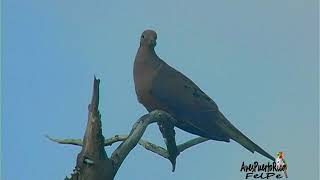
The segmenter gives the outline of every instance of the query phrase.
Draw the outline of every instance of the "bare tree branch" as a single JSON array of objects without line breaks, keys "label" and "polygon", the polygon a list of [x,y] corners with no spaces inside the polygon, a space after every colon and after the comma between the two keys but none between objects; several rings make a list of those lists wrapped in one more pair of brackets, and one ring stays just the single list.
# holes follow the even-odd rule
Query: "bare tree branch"
[{"label": "bare tree branch", "polygon": [[83,145],[83,143],[82,139],[72,139],[74,138],[66,139],[61,139],[53,138],[48,135],[46,135],[47,138],[52,141],[60,144],[68,144],[72,145],[81,146]]},{"label": "bare tree branch", "polygon": [[[82,147],[81,151],[78,155],[76,165],[70,178],[66,177],[65,179],[74,180],[102,180],[113,179],[124,160],[133,148],[138,144],[142,146],[146,149],[167,159],[172,163],[174,171],[176,157],[184,150],[198,144],[208,140],[208,139],[200,137],[191,140],[177,146],[175,140],[174,124],[176,124],[176,120],[169,114],[160,110],[153,111],[139,118],[133,127],[129,135],[116,135],[106,140],[102,134],[101,121],[101,115],[98,110],[99,102],[99,88],[100,80],[95,78],[94,77],[93,93],[91,102],[88,108],[89,112],[87,125],[83,139],[57,139],[46,136],[49,140],[62,144],[70,144],[80,146]],[[158,122],[162,134],[166,142],[167,149],[142,139],[141,138],[148,125],[155,122]],[[109,146],[119,141],[123,141],[112,154],[109,159],[103,146]]]},{"label": "bare tree branch", "polygon": [[189,148],[196,145],[204,142],[210,140],[210,139],[202,137],[199,137],[192,139],[182,144],[178,145],[178,149],[180,153]]},{"label": "bare tree branch", "polygon": [[163,111],[159,110],[155,110],[141,117],[134,125],[127,139],[120,144],[116,150],[112,153],[111,158],[113,161],[115,166],[114,167],[114,171],[117,172],[117,171],[126,157],[133,148],[134,148],[141,138],[146,129],[148,125],[152,123],[161,121],[165,119],[165,120],[169,120],[173,122],[175,125],[176,120],[172,118],[169,114]]},{"label": "bare tree branch", "polygon": [[99,103],[99,90],[100,80],[95,78],[94,76],[93,91],[91,102],[88,107],[88,119],[86,128],[83,139],[83,144],[80,152],[77,156],[76,166],[72,175],[71,179],[84,180],[110,180],[114,179],[114,174],[112,160],[108,157],[106,152],[104,148],[104,137],[102,133],[101,122],[101,115],[98,109]]},{"label": "bare tree branch", "polygon": [[[138,143],[140,145],[146,149],[167,159],[169,158],[168,151],[164,148],[158,145],[152,143],[146,140],[140,139]],[[197,137],[188,141],[177,146],[179,153],[183,152],[185,150],[191,147],[209,140],[209,139],[201,137]],[[80,139],[72,139],[74,138],[66,139],[61,139],[53,138],[47,135],[46,137],[50,140],[57,143],[62,144],[67,144],[71,145],[82,146],[83,144],[82,140]],[[129,135],[116,135],[112,137],[104,140],[104,146],[110,146],[115,143],[127,140],[128,136]]]},{"label": "bare tree branch", "polygon": [[174,126],[173,122],[169,121],[159,121],[161,122],[157,122],[159,129],[165,141],[166,148],[169,156],[168,158],[171,163],[172,167],[172,172],[176,171],[175,170],[176,164],[176,159],[179,154],[175,138],[175,133]]}]

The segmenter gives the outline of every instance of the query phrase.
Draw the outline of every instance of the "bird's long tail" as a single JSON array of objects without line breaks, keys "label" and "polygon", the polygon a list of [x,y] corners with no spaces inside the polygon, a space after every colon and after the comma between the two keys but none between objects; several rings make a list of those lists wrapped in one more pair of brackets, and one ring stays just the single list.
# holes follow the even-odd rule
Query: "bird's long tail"
[{"label": "bird's long tail", "polygon": [[247,149],[253,153],[255,152],[255,151],[264,156],[272,160],[273,161],[275,161],[275,158],[265,151],[260,147],[252,141],[239,130],[234,126],[224,117],[222,113],[219,114],[223,117],[221,118],[219,118],[218,122],[217,122],[220,127],[225,130],[224,133],[225,133],[232,139],[240,144]]}]

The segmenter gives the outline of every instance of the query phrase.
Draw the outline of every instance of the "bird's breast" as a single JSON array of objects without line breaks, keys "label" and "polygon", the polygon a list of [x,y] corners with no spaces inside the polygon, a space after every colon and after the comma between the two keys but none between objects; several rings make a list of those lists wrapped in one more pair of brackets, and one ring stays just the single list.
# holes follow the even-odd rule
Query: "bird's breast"
[{"label": "bird's breast", "polygon": [[138,101],[150,112],[152,111],[160,108],[159,104],[157,102],[152,95],[152,91],[151,86],[147,84],[147,82],[148,81],[146,81],[142,83],[146,83],[145,86],[144,86],[141,88],[136,86],[136,92]]},{"label": "bird's breast", "polygon": [[151,67],[144,63],[138,64],[135,61],[134,70],[134,79],[135,89],[137,96],[138,101],[145,106],[148,111],[152,111],[152,110],[156,109],[157,106],[155,101],[152,96],[152,81],[156,75],[156,71]]}]

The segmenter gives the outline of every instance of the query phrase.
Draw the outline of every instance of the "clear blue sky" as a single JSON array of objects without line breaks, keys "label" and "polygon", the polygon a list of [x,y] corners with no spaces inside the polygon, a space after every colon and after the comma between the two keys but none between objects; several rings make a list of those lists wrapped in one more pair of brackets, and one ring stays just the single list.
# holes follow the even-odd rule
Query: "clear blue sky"
[{"label": "clear blue sky", "polygon": [[[158,43],[156,50],[159,56],[194,80],[207,94],[213,98],[230,121],[257,143],[273,154],[283,150],[289,165],[288,173],[290,180],[319,179],[318,66],[318,5],[316,0],[297,1],[299,0],[197,1],[116,1],[94,0],[90,1],[76,0],[3,0],[2,21],[2,167],[4,180],[41,180],[46,179],[59,180],[72,173],[79,147],[55,144],[46,139],[44,135],[48,134],[54,137],[79,138],[83,136],[87,118],[87,106],[90,100],[93,75],[96,74],[101,80],[101,110],[104,136],[109,137],[116,134],[127,134],[136,120],[147,111],[137,102],[134,90],[132,72],[134,57],[138,48],[140,33],[147,28],[154,28],[158,33]],[[208,180],[217,179],[244,179],[244,173],[239,172],[242,161],[249,162],[255,161],[264,162],[269,161],[260,155],[251,153],[235,142],[227,143],[209,141],[184,152],[178,157],[176,172],[172,173],[170,162],[137,146],[125,161],[118,173],[116,179],[151,179],[155,180],[170,179]],[[155,124],[147,129],[144,138],[163,146],[163,140]],[[177,129],[177,141],[182,142],[194,136]],[[106,148],[109,156],[116,146]]]}]

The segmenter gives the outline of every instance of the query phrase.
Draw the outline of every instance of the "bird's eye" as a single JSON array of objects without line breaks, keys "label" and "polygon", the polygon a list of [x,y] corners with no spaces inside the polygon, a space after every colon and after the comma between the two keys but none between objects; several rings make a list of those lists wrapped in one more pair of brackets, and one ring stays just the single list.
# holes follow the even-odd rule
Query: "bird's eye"
[{"label": "bird's eye", "polygon": [[142,35],[141,37],[143,40],[144,36],[144,35]]}]

